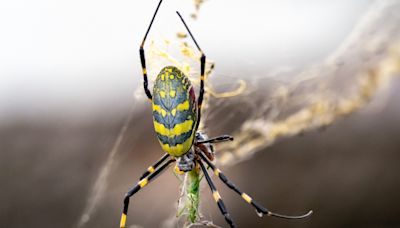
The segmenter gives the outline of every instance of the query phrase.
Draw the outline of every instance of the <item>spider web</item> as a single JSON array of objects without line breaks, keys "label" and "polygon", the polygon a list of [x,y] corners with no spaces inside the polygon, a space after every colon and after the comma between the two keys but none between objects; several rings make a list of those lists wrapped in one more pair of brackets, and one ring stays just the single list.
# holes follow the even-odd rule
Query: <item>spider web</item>
[{"label": "spider web", "polygon": [[[277,140],[294,136],[312,130],[324,128],[360,109],[369,103],[377,92],[383,90],[393,77],[400,74],[400,3],[394,0],[374,1],[346,39],[333,53],[312,67],[298,72],[284,72],[278,71],[273,75],[258,75],[252,78],[238,79],[227,85],[221,85],[217,80],[213,80],[214,75],[213,61],[208,59],[206,67],[207,75],[206,90],[202,122],[200,128],[212,132],[216,129],[230,129],[230,133],[236,138],[233,142],[217,145],[217,164],[224,166],[229,166],[251,158],[255,154],[274,144]],[[199,64],[199,54],[196,49],[186,43],[188,37],[183,33],[177,33],[177,38],[173,40],[152,41],[146,53],[149,64],[149,75],[156,75],[163,66],[171,64],[177,66],[189,77],[194,85],[198,87]],[[107,184],[107,179],[120,143],[124,135],[124,130],[131,120],[132,112],[124,124],[112,151],[109,156],[96,182],[78,226],[83,226],[95,211],[97,203],[103,194]],[[175,227],[178,219],[174,216],[164,222],[164,227]],[[144,99],[143,89],[139,87],[135,93],[135,104],[140,100]],[[200,221],[199,224],[215,226],[207,221]],[[201,4],[202,0],[195,3]]]}]

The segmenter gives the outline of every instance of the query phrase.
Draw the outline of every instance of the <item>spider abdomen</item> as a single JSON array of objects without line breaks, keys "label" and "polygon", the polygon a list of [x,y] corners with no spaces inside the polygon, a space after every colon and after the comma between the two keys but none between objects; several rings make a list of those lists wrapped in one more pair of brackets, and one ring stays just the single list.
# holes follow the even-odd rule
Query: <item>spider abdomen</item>
[{"label": "spider abdomen", "polygon": [[173,66],[168,66],[163,68],[158,75],[154,84],[153,93],[153,100],[152,104],[153,108],[153,118],[154,126],[157,136],[159,142],[164,151],[173,156],[179,157],[188,152],[192,145],[195,133],[194,130],[197,119],[197,107],[195,101],[195,94],[189,79],[177,68]]}]

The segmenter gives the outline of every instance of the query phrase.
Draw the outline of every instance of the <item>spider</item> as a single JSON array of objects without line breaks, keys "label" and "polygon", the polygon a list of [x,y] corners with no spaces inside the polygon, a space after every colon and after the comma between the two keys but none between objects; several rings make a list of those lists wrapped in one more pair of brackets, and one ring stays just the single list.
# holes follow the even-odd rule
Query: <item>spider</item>
[{"label": "spider", "polygon": [[158,75],[155,81],[152,95],[148,87],[148,83],[144,48],[145,41],[156,16],[162,1],[160,0],[151,20],[140,47],[140,58],[142,67],[145,93],[152,104],[154,128],[159,142],[165,153],[161,158],[152,165],[148,167],[147,171],[142,175],[138,183],[127,192],[124,198],[123,205],[123,211],[120,222],[120,227],[124,228],[130,199],[133,195],[143,188],[172,163],[176,163],[175,170],[178,172],[186,172],[196,169],[201,169],[210,188],[213,197],[226,221],[230,227],[236,227],[226,208],[224,203],[211,178],[207,171],[205,164],[212,169],[214,174],[231,189],[241,196],[245,201],[254,207],[260,216],[265,214],[271,216],[288,219],[298,219],[305,218],[311,215],[312,211],[302,215],[296,216],[291,216],[279,214],[270,211],[255,201],[248,195],[235,186],[212,162],[214,159],[214,153],[212,144],[233,140],[232,136],[226,135],[210,138],[204,133],[198,130],[199,125],[201,118],[201,109],[205,90],[204,86],[206,57],[191,32],[186,23],[178,11],[176,12],[186,29],[201,55],[200,62],[200,90],[198,100],[195,99],[195,93],[190,81],[181,70],[174,66],[165,66]]}]

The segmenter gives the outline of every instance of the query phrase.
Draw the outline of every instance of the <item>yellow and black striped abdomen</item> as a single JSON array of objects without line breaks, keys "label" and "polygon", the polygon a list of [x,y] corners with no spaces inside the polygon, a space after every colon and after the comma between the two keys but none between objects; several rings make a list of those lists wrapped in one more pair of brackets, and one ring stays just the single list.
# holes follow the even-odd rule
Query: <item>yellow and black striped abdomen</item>
[{"label": "yellow and black striped abdomen", "polygon": [[161,70],[155,81],[153,91],[153,120],[156,133],[159,141],[164,151],[173,156],[178,157],[182,156],[191,148],[195,132],[194,129],[197,119],[197,109],[195,101],[195,94],[189,79],[177,68],[173,66],[167,66]]}]

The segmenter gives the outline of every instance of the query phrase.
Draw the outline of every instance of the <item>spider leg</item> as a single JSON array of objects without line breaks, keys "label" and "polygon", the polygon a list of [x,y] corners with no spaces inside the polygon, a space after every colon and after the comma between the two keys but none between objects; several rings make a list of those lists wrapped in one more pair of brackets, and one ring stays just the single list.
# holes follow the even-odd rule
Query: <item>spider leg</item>
[{"label": "spider leg", "polygon": [[143,174],[140,178],[140,180],[144,179],[145,177],[154,172],[155,172],[155,169],[169,157],[169,154],[167,153],[165,154],[157,161],[152,165],[148,167],[145,173],[143,173]]},{"label": "spider leg", "polygon": [[175,159],[171,159],[165,163],[159,168],[152,173],[146,178],[142,179],[133,187],[126,193],[124,199],[123,203],[124,203],[123,211],[120,222],[120,228],[125,228],[126,218],[128,210],[129,202],[131,196],[132,196],[147,185],[147,184],[159,174],[173,162],[175,161]]},{"label": "spider leg", "polygon": [[150,101],[152,101],[152,95],[149,89],[148,88],[148,84],[147,71],[146,67],[145,56],[143,47],[140,47],[140,56],[142,68],[143,76],[144,82],[143,80],[144,89],[145,93]]},{"label": "spider leg", "polygon": [[206,57],[202,52],[201,61],[201,68],[200,85],[200,91],[198,101],[198,111],[197,115],[198,119],[197,121],[195,130],[197,130],[198,129],[201,118],[201,110],[202,106],[203,98],[205,91],[204,85],[204,81],[205,75],[204,77],[205,67]]},{"label": "spider leg", "polygon": [[144,90],[149,100],[152,101],[152,95],[149,89],[148,88],[148,82],[147,73],[145,55],[144,50],[143,46],[144,48],[145,41],[152,25],[154,21],[156,15],[162,2],[162,0],[160,0],[151,20],[150,24],[146,32],[142,42],[140,46],[140,51],[139,49],[140,55],[140,57],[142,68],[144,83],[143,81],[144,89]]},{"label": "spider leg", "polygon": [[221,212],[225,218],[225,219],[230,226],[232,228],[236,227],[235,226],[235,225],[229,214],[221,197],[215,186],[210,177],[204,165],[201,160],[196,161],[198,162],[203,172],[212,193],[213,197],[217,204]]},{"label": "spider leg", "polygon": [[235,139],[232,136],[228,135],[222,135],[220,136],[219,136],[203,140],[200,140],[196,142],[197,144],[206,143],[218,143],[228,141],[232,141]]},{"label": "spider leg", "polygon": [[265,208],[261,205],[253,200],[249,195],[243,192],[239,189],[229,180],[227,178],[221,171],[221,170],[215,167],[208,159],[208,158],[201,153],[199,153],[200,156],[202,160],[206,162],[209,167],[213,170],[215,175],[219,177],[227,186],[241,196],[246,202],[250,204],[255,208],[256,208],[257,213],[260,215],[267,214],[265,215],[271,216],[288,219],[300,219],[305,218],[309,216],[313,213],[312,210],[305,214],[297,216],[291,216],[279,214],[272,212]]},{"label": "spider leg", "polygon": [[196,46],[201,53],[200,62],[200,89],[199,96],[197,104],[198,104],[197,119],[195,130],[197,130],[200,122],[201,116],[201,110],[203,99],[203,98],[205,91],[204,85],[205,75],[205,69],[206,57],[191,32],[183,18],[177,10],[177,13],[184,25],[190,35]]}]

